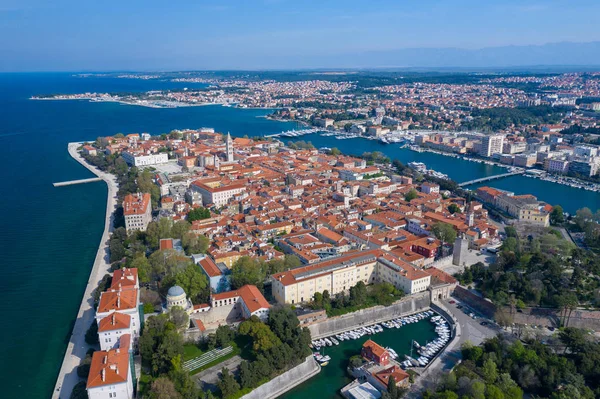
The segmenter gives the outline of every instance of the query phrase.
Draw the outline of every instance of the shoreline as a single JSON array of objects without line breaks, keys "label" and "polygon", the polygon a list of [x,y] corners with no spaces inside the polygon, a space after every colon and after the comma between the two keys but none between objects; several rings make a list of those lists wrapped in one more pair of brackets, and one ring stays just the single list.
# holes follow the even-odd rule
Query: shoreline
[{"label": "shoreline", "polygon": [[113,228],[114,211],[116,210],[116,196],[118,187],[115,177],[107,172],[103,172],[89,165],[78,153],[77,148],[83,143],[68,143],[68,151],[72,158],[78,162],[107,184],[108,190],[104,228],[97,253],[92,267],[77,316],[62,363],[52,395],[53,399],[66,399],[70,397],[72,389],[80,380],[76,370],[82,360],[86,355],[89,346],[85,341],[85,334],[95,317],[95,311],[93,305],[92,293],[104,275],[110,271],[110,265],[108,258],[108,241]]}]

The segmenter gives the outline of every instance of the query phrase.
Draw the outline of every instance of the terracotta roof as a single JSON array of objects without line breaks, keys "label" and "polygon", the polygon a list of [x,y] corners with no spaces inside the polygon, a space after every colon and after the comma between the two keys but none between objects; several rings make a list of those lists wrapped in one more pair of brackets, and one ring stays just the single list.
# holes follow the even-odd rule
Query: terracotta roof
[{"label": "terracotta roof", "polygon": [[173,240],[169,238],[167,239],[161,239],[160,242],[160,250],[173,249]]},{"label": "terracotta roof", "polygon": [[112,314],[106,317],[101,320],[98,326],[98,331],[102,332],[105,331],[119,330],[129,328],[131,320],[131,318],[129,315],[118,312],[113,312]]},{"label": "terracotta roof", "polygon": [[209,277],[216,277],[222,275],[221,271],[219,269],[215,263],[210,257],[207,256],[198,263]]},{"label": "terracotta roof", "polygon": [[87,382],[87,389],[107,385],[112,385],[126,382],[128,377],[129,367],[129,353],[125,350],[117,349],[113,349],[108,351],[97,351],[93,353],[92,361],[90,366],[90,370]]},{"label": "terracotta roof", "polygon": [[220,293],[212,295],[212,300],[220,300],[238,297],[241,297],[246,306],[251,313],[262,308],[270,308],[269,304],[257,287],[253,285],[244,285],[237,290]]},{"label": "terracotta roof", "polygon": [[102,313],[109,312],[113,310],[122,310],[135,308],[137,305],[137,290],[122,290],[124,291],[109,290],[101,294],[100,301],[97,309],[97,313]]},{"label": "terracotta roof", "polygon": [[428,274],[434,279],[434,278],[444,283],[453,284],[457,282],[457,281],[454,277],[447,273],[441,270],[434,267],[424,269],[424,272]]},{"label": "terracotta roof", "polygon": [[133,215],[144,214],[151,201],[151,197],[149,193],[144,193],[140,195],[136,194],[129,194],[125,197],[123,201],[123,205],[124,215],[128,216]]},{"label": "terracotta roof", "polygon": [[114,271],[111,285],[111,289],[116,289],[133,288],[137,284],[138,278],[138,272],[137,268],[125,268],[119,269]]},{"label": "terracotta roof", "polygon": [[396,384],[404,380],[410,376],[404,370],[394,365],[393,366],[380,371],[375,373],[375,377],[382,382],[384,386],[387,386],[389,378],[393,377]]},{"label": "terracotta roof", "polygon": [[375,342],[369,339],[363,344],[363,348],[369,348],[371,352],[372,353],[380,358],[385,354],[387,353],[387,350]]}]

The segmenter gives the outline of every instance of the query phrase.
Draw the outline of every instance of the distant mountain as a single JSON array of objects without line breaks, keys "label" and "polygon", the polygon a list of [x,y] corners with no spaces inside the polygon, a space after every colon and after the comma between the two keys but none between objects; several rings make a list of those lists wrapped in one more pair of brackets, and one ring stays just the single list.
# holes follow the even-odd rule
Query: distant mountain
[{"label": "distant mountain", "polygon": [[[575,43],[567,42],[536,45],[491,47],[473,50],[456,48],[409,48],[386,51],[376,51],[345,55],[335,57],[339,66],[358,67],[406,67],[410,68],[417,67],[440,68],[456,67],[463,68],[478,68],[553,65],[571,65],[584,66],[589,65],[600,66],[600,41],[584,43]],[[327,59],[328,63],[334,61]]]}]

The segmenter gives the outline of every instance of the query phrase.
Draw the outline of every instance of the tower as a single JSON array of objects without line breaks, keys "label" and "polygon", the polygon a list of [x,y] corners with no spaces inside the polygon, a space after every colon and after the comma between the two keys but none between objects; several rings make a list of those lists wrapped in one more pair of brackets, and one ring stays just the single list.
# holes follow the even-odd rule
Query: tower
[{"label": "tower", "polygon": [[233,143],[230,135],[228,131],[228,133],[226,143],[227,161],[228,163],[234,161],[233,152]]}]

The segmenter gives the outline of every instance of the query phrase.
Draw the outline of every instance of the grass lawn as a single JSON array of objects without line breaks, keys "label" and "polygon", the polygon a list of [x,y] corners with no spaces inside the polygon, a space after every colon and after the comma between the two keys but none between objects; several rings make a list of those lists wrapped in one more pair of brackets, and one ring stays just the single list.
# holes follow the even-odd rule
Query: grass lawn
[{"label": "grass lawn", "polygon": [[184,345],[184,351],[183,360],[184,362],[195,358],[200,356],[206,352],[202,350],[197,346],[198,345],[191,343],[189,343]]}]

